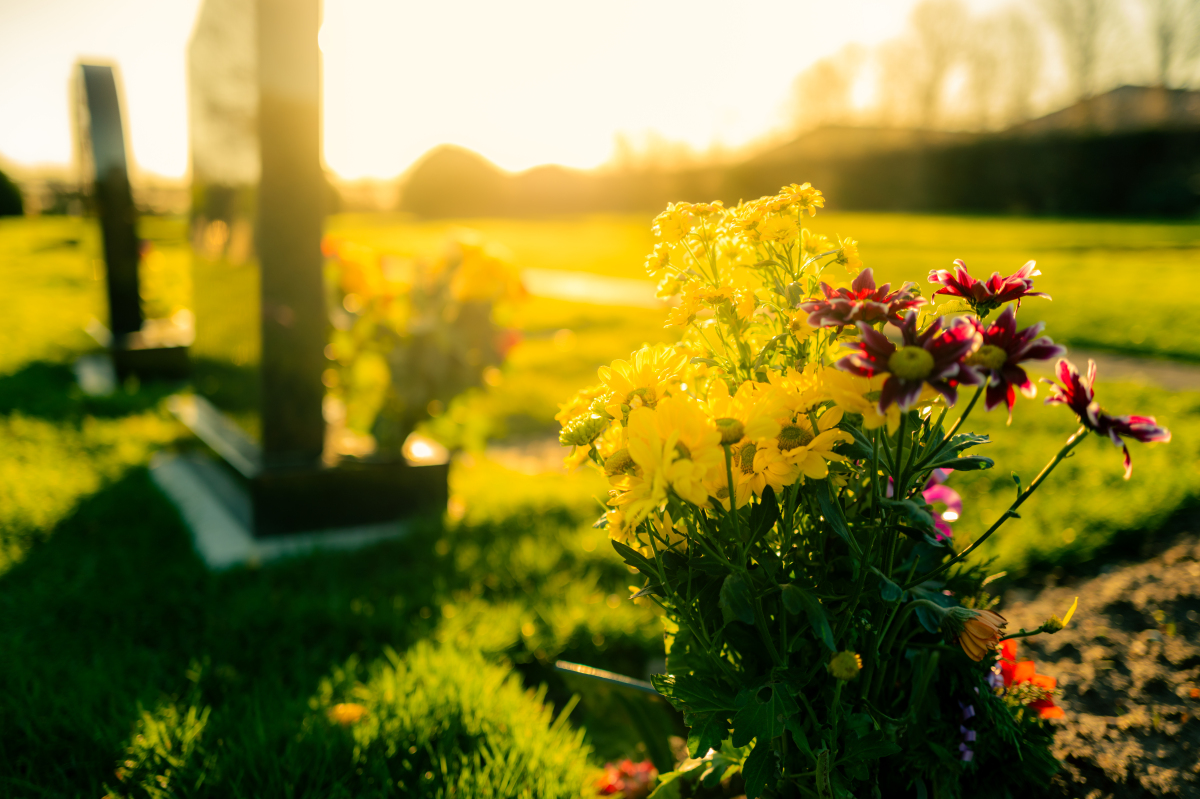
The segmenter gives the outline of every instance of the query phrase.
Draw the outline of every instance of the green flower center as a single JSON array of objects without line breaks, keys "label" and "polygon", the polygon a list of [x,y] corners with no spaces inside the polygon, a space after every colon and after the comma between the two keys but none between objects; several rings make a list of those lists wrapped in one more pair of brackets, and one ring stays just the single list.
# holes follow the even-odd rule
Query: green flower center
[{"label": "green flower center", "polygon": [[753,464],[757,449],[756,445],[752,442],[745,444],[739,452],[739,463],[742,473],[749,474],[753,472]]},{"label": "green flower center", "polygon": [[690,460],[692,456],[689,448],[682,442],[677,442],[675,445],[675,451],[681,458]]},{"label": "green flower center", "polygon": [[787,451],[807,444],[813,440],[813,436],[801,427],[794,425],[786,425],[781,431],[777,439],[780,451]]},{"label": "green flower center", "polygon": [[721,433],[721,445],[735,444],[744,437],[744,426],[742,422],[734,418],[719,418],[715,420],[716,429]]},{"label": "green flower center", "polygon": [[1000,370],[1008,359],[1008,353],[1002,348],[995,345],[985,344],[975,353],[966,360],[966,364],[992,370]]},{"label": "green flower center", "polygon": [[605,472],[610,475],[614,475],[620,473],[625,473],[633,468],[635,464],[631,457],[627,448],[621,448],[616,451],[605,460],[604,465]]},{"label": "green flower center", "polygon": [[896,376],[906,380],[923,380],[932,372],[934,365],[933,356],[924,348],[910,345],[899,348],[888,359],[888,370]]}]

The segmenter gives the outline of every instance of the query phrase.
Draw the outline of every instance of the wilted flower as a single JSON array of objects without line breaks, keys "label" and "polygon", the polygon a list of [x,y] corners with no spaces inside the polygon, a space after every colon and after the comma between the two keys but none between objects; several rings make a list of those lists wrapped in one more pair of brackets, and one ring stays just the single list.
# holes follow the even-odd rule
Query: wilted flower
[{"label": "wilted flower", "polygon": [[1047,337],[1039,335],[1045,324],[1041,322],[1017,332],[1015,310],[1010,306],[991,324],[976,322],[982,337],[982,343],[979,349],[966,360],[968,364],[985,373],[987,380],[985,407],[989,411],[1002,402],[1006,404],[1010,419],[1015,400],[1015,389],[1019,389],[1028,398],[1036,397],[1036,388],[1025,371],[1019,364],[1026,361],[1042,361],[1065,354],[1065,348],[1055,344]]},{"label": "wilted flower", "polygon": [[865,269],[852,281],[850,289],[840,288],[834,289],[822,281],[820,288],[825,296],[824,300],[809,300],[800,304],[801,308],[809,313],[808,323],[814,327],[831,326],[844,326],[862,322],[869,324],[886,321],[898,322],[901,314],[910,309],[928,302],[918,294],[914,283],[908,282],[895,292],[889,292],[891,283],[876,288],[872,269]]},{"label": "wilted flower", "polygon": [[922,333],[916,332],[916,311],[910,311],[900,326],[903,344],[899,348],[879,332],[864,324],[859,325],[861,339],[858,350],[836,362],[837,368],[868,378],[884,372],[889,375],[882,387],[879,405],[882,413],[894,402],[904,411],[912,407],[920,397],[923,386],[927,384],[943,395],[951,405],[956,401],[958,384],[976,385],[982,381],[981,375],[962,361],[978,347],[979,334],[973,324],[966,319],[956,318],[945,328],[941,318],[937,319]]},{"label": "wilted flower", "polygon": [[944,610],[941,624],[942,628],[956,637],[964,652],[974,661],[980,662],[987,653],[997,647],[1007,623],[1003,616],[990,610],[981,610],[956,606]]},{"label": "wilted flower", "polygon": [[1045,404],[1064,404],[1074,411],[1085,428],[1109,438],[1117,446],[1121,447],[1124,453],[1125,479],[1129,479],[1132,470],[1130,454],[1122,437],[1129,437],[1144,443],[1171,441],[1171,432],[1165,428],[1157,425],[1155,418],[1134,415],[1117,417],[1105,413],[1094,399],[1095,362],[1090,360],[1087,377],[1083,379],[1073,364],[1065,359],[1060,359],[1055,370],[1062,386],[1043,378],[1052,388]]},{"label": "wilted flower", "polygon": [[970,304],[973,310],[982,317],[1006,302],[1033,296],[1051,298],[1047,294],[1031,291],[1033,284],[1032,277],[1042,274],[1035,267],[1035,262],[1031,260],[1015,273],[1007,277],[1001,277],[997,271],[986,281],[978,281],[967,272],[965,264],[961,259],[956,259],[954,273],[946,270],[931,270],[928,277],[929,282],[944,286],[933,293],[960,297]]}]

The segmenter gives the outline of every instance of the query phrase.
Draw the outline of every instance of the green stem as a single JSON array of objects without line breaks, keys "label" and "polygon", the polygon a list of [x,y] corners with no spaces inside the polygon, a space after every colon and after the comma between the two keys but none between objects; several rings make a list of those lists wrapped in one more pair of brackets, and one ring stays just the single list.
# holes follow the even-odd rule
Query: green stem
[{"label": "green stem", "polygon": [[985,379],[984,383],[979,386],[967,407],[962,414],[955,422],[945,436],[945,440],[949,440],[953,436],[970,414],[985,389],[988,381]]},{"label": "green stem", "polygon": [[1068,456],[1071,451],[1088,432],[1088,427],[1082,426],[1071,436],[1057,454],[1043,469],[1025,490],[1021,492],[1012,504],[983,535],[957,555],[931,571],[903,586],[903,590],[907,590],[944,572],[953,565],[963,560],[976,549],[1009,518],[1015,515],[1015,512],[1041,484],[1057,465]]}]

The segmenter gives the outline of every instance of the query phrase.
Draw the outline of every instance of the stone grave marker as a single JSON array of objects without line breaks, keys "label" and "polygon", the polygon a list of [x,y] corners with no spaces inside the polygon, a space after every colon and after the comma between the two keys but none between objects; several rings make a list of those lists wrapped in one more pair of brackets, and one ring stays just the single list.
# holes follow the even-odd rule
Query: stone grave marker
[{"label": "stone grave marker", "polygon": [[91,181],[91,194],[100,223],[109,311],[108,341],[102,333],[98,338],[109,349],[117,377],[121,379],[135,374],[143,378],[182,378],[188,375],[188,347],[192,334],[190,326],[173,320],[146,320],[143,316],[139,288],[140,240],[136,231],[137,215],[130,182],[117,80],[112,65],[79,63],[77,115],[84,179]]},{"label": "stone grave marker", "polygon": [[204,0],[188,51],[193,175],[193,275],[197,336],[194,351],[196,395],[176,397],[174,410],[237,476],[198,465],[204,481],[256,538],[394,522],[403,516],[445,509],[448,465],[352,459],[338,456],[326,444],[323,376],[329,331],[320,243],[330,193],[320,155],[320,107],[319,0]]}]

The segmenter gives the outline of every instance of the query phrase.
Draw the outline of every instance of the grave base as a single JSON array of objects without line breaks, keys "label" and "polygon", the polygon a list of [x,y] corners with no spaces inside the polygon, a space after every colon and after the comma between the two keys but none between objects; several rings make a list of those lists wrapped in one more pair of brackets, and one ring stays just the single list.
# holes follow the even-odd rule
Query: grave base
[{"label": "grave base", "polygon": [[209,489],[256,539],[324,529],[385,523],[419,515],[440,515],[447,505],[449,464],[411,465],[405,462],[364,462],[344,460],[332,465],[319,464],[285,467],[264,465],[260,447],[202,397],[175,395],[169,403],[170,410],[231,468],[223,468],[215,463],[198,468]]},{"label": "grave base", "polygon": [[195,454],[175,455],[160,453],[151,463],[151,477],[160,490],[176,505],[192,535],[196,551],[210,569],[221,570],[238,566],[255,566],[268,561],[308,554],[317,551],[348,551],[404,536],[409,528],[404,522],[398,521],[368,525],[342,526],[257,539],[247,523],[249,500],[244,490],[239,490],[232,475],[213,459]]}]

